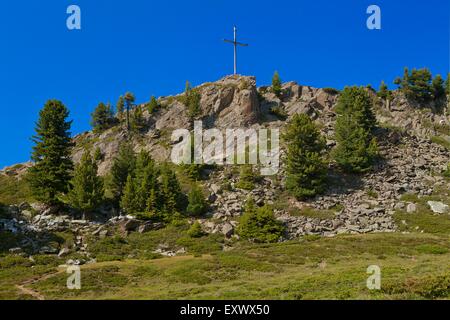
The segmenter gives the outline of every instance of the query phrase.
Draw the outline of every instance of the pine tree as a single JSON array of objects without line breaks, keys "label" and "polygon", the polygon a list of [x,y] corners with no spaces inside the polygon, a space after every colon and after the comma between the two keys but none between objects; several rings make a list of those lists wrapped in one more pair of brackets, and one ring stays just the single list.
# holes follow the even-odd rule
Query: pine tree
[{"label": "pine tree", "polygon": [[90,154],[87,150],[82,156],[80,164],[75,168],[74,175],[71,181],[72,187],[68,195],[69,201],[72,207],[82,212],[84,217],[88,212],[89,213],[98,208],[101,203],[102,203],[104,194],[103,181],[97,174],[97,165],[90,155]]},{"label": "pine tree", "polygon": [[125,106],[125,102],[123,96],[120,96],[117,102],[116,107],[117,113],[117,117],[121,122],[123,119],[123,115]]},{"label": "pine tree", "polygon": [[126,108],[126,117],[127,129],[130,130],[130,114],[129,116],[130,111],[132,108],[135,101],[135,97],[133,93],[129,92],[127,92],[124,96],[124,100]]},{"label": "pine tree", "polygon": [[154,113],[159,107],[159,105],[155,97],[153,96],[152,96],[150,101],[148,105],[148,110],[150,114]]},{"label": "pine tree", "polygon": [[160,185],[161,200],[162,206],[162,210],[166,216],[166,217],[170,219],[170,216],[177,213],[181,213],[185,208],[186,202],[185,198],[181,191],[181,188],[174,172],[166,165],[164,165],[161,170]]},{"label": "pine tree", "polygon": [[303,199],[312,197],[323,192],[325,188],[327,168],[327,164],[324,158],[325,145],[325,139],[321,136],[320,132],[312,120],[305,114],[296,114],[288,125],[284,138],[288,147],[287,156],[287,172],[286,187],[293,195],[299,199]]},{"label": "pine tree", "polygon": [[189,81],[187,81],[186,84],[185,91],[183,99],[183,103],[187,106],[188,111],[188,115],[191,119],[191,120],[198,116],[201,112],[200,102],[201,98],[201,97],[200,93],[196,90],[191,88]]},{"label": "pine tree", "polygon": [[415,100],[420,103],[426,103],[432,100],[433,96],[433,89],[431,84],[432,80],[432,75],[429,69],[424,68],[422,69],[414,69],[410,72],[408,68],[405,68],[403,78],[398,78],[393,82],[398,85],[400,89],[405,95],[409,99]]},{"label": "pine tree", "polygon": [[280,77],[278,71],[275,71],[275,72],[272,79],[272,90],[274,94],[278,97],[280,97],[282,92],[282,85]]},{"label": "pine tree", "polygon": [[114,115],[110,104],[105,105],[103,102],[99,103],[99,104],[91,115],[91,124],[95,132],[101,132],[110,128],[114,123]]},{"label": "pine tree", "polygon": [[236,185],[237,188],[245,190],[253,190],[255,187],[255,183],[256,179],[255,174],[254,174],[252,165],[250,165],[246,164],[241,166],[239,181]]},{"label": "pine tree", "polygon": [[208,207],[203,193],[201,189],[198,185],[194,185],[190,192],[188,196],[188,201],[189,203],[187,207],[187,213],[192,216],[198,217],[206,213]]},{"label": "pine tree", "polygon": [[339,98],[336,108],[337,115],[348,114],[355,118],[355,121],[359,123],[367,132],[372,132],[376,125],[376,117],[372,109],[373,103],[371,98],[364,88],[360,87],[346,87]]},{"label": "pine tree", "polygon": [[131,119],[131,130],[135,132],[138,132],[142,130],[145,126],[145,120],[143,116],[143,111],[141,107],[137,107],[134,112]]},{"label": "pine tree", "polygon": [[336,138],[338,145],[333,153],[335,161],[346,171],[351,172],[364,172],[370,169],[377,155],[377,147],[376,140],[373,136],[372,132],[376,123],[371,108],[370,98],[363,88],[353,87],[346,87],[343,91],[339,99],[336,109],[338,116],[335,128]]},{"label": "pine tree", "polygon": [[158,192],[159,188],[158,175],[158,171],[156,167],[154,162],[146,151],[142,151],[138,157],[136,168],[137,190],[137,204],[139,212],[144,212],[149,211],[154,213],[161,208],[159,201]]},{"label": "pine tree", "polygon": [[197,221],[195,221],[187,232],[188,236],[192,238],[199,238],[205,235],[205,234],[202,229],[201,224]]},{"label": "pine tree", "polygon": [[433,96],[435,100],[437,100],[445,96],[446,92],[445,91],[445,84],[443,79],[441,75],[437,75],[433,80],[432,82],[432,86]]},{"label": "pine tree", "polygon": [[122,197],[124,188],[127,181],[127,177],[134,174],[135,167],[136,163],[136,157],[134,151],[132,147],[129,143],[123,143],[119,149],[118,156],[114,159],[111,171],[112,178],[111,179],[111,188],[113,192],[116,199],[120,199]]},{"label": "pine tree", "polygon": [[36,134],[31,140],[36,144],[33,148],[32,159],[35,163],[29,170],[29,182],[33,193],[36,199],[48,204],[54,204],[58,203],[57,194],[67,192],[73,164],[70,157],[72,144],[69,130],[72,122],[67,120],[69,113],[68,109],[59,101],[55,100],[51,100],[46,103],[44,107],[40,112],[40,116],[35,128]]},{"label": "pine tree", "polygon": [[267,206],[256,209],[252,207],[249,211],[246,210],[240,219],[237,231],[240,237],[253,242],[262,243],[278,242],[284,233],[284,226],[274,216],[272,208]]},{"label": "pine tree", "polygon": [[134,214],[138,212],[139,212],[138,198],[137,193],[135,179],[130,173],[127,178],[126,184],[124,190],[123,195],[120,201],[120,206],[126,213],[130,214]]},{"label": "pine tree", "polygon": [[379,92],[378,90],[377,96],[382,99],[385,100],[391,99],[392,94],[391,91],[389,91],[388,87],[384,81],[382,81],[380,87]]}]

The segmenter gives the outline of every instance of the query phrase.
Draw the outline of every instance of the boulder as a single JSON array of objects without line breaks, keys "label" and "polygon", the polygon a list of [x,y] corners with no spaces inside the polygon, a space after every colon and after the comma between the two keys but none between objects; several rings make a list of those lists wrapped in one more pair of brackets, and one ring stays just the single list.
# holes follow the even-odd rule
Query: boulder
[{"label": "boulder", "polygon": [[431,210],[435,213],[441,214],[448,213],[450,208],[449,206],[441,202],[433,201],[428,201],[427,203],[430,207]]}]

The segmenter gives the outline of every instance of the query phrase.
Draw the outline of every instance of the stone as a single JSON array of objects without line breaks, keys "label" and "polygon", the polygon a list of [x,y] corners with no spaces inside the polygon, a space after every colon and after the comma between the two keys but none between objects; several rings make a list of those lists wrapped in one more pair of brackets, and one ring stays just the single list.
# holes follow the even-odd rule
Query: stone
[{"label": "stone", "polygon": [[119,224],[119,226],[122,232],[133,231],[134,231],[139,227],[140,223],[141,222],[135,219],[128,219],[121,221]]},{"label": "stone", "polygon": [[413,213],[417,211],[417,207],[416,204],[412,203],[409,203],[406,208],[407,213]]},{"label": "stone", "polygon": [[222,227],[221,232],[228,238],[229,238],[233,235],[234,231],[234,229],[233,225],[230,224],[232,223],[225,223]]},{"label": "stone", "polygon": [[428,201],[427,203],[430,207],[433,212],[441,214],[448,213],[450,208],[449,206],[441,202],[433,201]]}]

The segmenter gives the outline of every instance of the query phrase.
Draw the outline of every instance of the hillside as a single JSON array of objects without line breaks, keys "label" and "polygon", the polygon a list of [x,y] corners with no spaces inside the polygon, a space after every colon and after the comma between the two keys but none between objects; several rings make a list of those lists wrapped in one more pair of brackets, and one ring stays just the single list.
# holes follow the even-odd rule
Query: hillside
[{"label": "hillside", "polygon": [[[286,192],[286,145],[282,142],[280,154],[281,166],[277,176],[258,176],[251,190],[240,189],[240,167],[236,165],[203,167],[199,183],[210,207],[203,217],[190,217],[178,223],[166,224],[128,215],[108,203],[88,221],[71,209],[50,207],[34,201],[26,183],[26,172],[31,163],[8,167],[0,172],[0,203],[2,211],[0,222],[0,296],[10,298],[27,297],[15,286],[22,283],[48,298],[228,298],[258,299],[268,297],[279,299],[323,298],[449,298],[450,205],[450,181],[448,175],[450,156],[450,120],[446,109],[435,103],[420,106],[411,101],[399,90],[393,91],[391,99],[380,99],[374,90],[366,88],[373,102],[378,125],[375,131],[380,156],[370,172],[363,174],[345,173],[331,160],[327,173],[327,187],[324,193],[308,200],[301,201]],[[271,87],[257,87],[255,77],[230,76],[192,89],[199,94],[200,110],[194,119],[203,120],[203,129],[254,128],[284,129],[295,114],[305,114],[312,118],[326,139],[327,153],[335,147],[336,106],[340,92],[329,88],[315,88],[291,82],[282,84],[282,95],[275,95]],[[87,132],[74,137],[73,161],[78,163],[86,149],[100,152],[99,175],[109,182],[111,168],[122,144],[128,140],[136,152],[146,150],[158,163],[169,162],[172,148],[171,133],[177,129],[193,129],[192,119],[181,95],[157,98],[158,108],[150,114],[147,104],[138,105],[132,112],[141,109],[144,121],[140,129],[129,133],[124,123],[115,124],[103,132]],[[251,244],[240,239],[237,231],[246,201],[250,196],[258,206],[271,205],[276,218],[286,228],[281,241],[276,244]],[[79,292],[64,291],[65,275],[54,268],[63,264],[84,264],[87,287]],[[387,287],[375,295],[364,288],[365,270],[369,264],[380,264],[386,271]],[[174,166],[183,191],[187,193],[194,184],[181,168]],[[190,237],[188,231],[196,220],[206,234],[200,238]],[[26,281],[48,273],[54,276],[36,281]],[[138,287],[129,289],[137,278],[144,279]],[[270,283],[261,283],[262,277],[272,277]],[[234,286],[240,281],[244,283],[237,291]],[[99,287],[104,291],[97,296]]]}]

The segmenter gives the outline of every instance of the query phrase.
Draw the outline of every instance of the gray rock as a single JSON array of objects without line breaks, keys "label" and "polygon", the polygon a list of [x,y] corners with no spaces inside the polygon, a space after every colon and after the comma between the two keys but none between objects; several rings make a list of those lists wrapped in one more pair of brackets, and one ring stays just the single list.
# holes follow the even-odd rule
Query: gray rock
[{"label": "gray rock", "polygon": [[428,201],[427,203],[430,207],[433,212],[441,214],[448,213],[450,208],[449,206],[441,202],[433,201]]},{"label": "gray rock", "polygon": [[413,213],[417,211],[417,207],[416,204],[412,203],[410,203],[408,204],[406,209],[407,213]]}]

